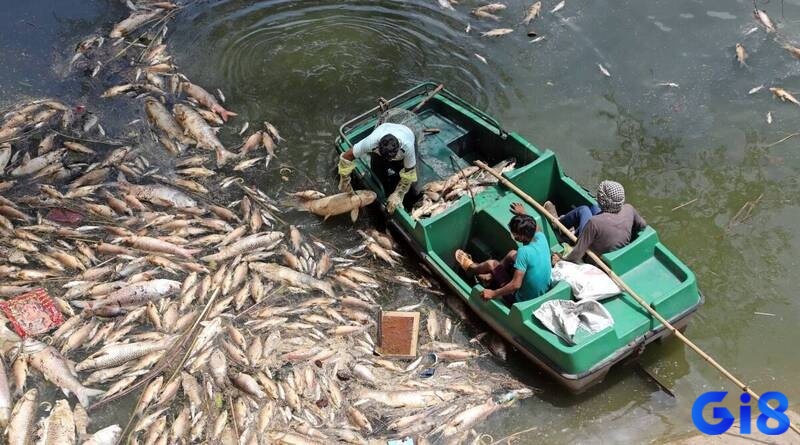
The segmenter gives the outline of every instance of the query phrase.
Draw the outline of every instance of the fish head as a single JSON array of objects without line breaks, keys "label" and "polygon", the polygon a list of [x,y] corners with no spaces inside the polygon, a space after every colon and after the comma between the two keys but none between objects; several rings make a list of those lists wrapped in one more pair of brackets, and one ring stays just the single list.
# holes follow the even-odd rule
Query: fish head
[{"label": "fish head", "polygon": [[359,190],[353,193],[358,197],[361,207],[369,205],[375,201],[378,195],[374,192],[369,190]]}]

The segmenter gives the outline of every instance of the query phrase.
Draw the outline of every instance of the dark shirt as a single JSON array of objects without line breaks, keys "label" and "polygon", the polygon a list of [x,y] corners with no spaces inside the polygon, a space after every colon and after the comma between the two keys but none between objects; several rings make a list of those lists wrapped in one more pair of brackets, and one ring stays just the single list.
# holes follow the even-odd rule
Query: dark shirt
[{"label": "dark shirt", "polygon": [[588,249],[599,255],[621,248],[630,243],[634,235],[647,226],[646,222],[631,205],[625,203],[618,213],[601,213],[590,218],[582,230],[574,248],[565,260],[572,262],[576,262],[582,259]]}]

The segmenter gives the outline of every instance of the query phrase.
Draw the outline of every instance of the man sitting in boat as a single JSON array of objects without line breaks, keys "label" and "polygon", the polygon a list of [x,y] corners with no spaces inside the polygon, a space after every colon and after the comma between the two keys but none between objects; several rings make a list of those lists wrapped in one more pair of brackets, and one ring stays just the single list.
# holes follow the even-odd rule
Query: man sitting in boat
[{"label": "man sitting in boat", "polygon": [[340,192],[352,192],[352,188],[350,175],[355,168],[354,160],[371,155],[371,169],[380,176],[385,186],[388,181],[388,169],[398,172],[399,181],[387,201],[386,209],[391,214],[402,204],[404,196],[417,180],[415,147],[417,139],[413,130],[406,125],[386,122],[377,126],[373,132],[339,157],[338,172],[340,177],[339,188]]},{"label": "man sitting in boat", "polygon": [[549,289],[551,271],[550,250],[546,237],[538,228],[534,218],[526,214],[522,204],[516,202],[510,207],[514,216],[509,223],[509,228],[514,239],[523,245],[517,250],[512,250],[500,261],[492,259],[476,264],[467,253],[460,249],[455,252],[455,259],[465,272],[480,279],[488,287],[481,292],[484,299],[502,298],[507,305],[532,299],[542,295]]},{"label": "man sitting in boat", "polygon": [[[625,203],[625,192],[622,185],[614,181],[604,180],[599,184],[596,197],[599,206],[580,206],[560,217],[560,221],[567,227],[573,227],[578,238],[576,244],[570,253],[564,259],[571,262],[581,261],[588,249],[599,255],[616,250],[629,244],[633,238],[638,232],[646,227],[646,222],[631,205]],[[551,204],[549,211],[555,214],[555,209]],[[560,260],[556,256],[555,261]]]}]

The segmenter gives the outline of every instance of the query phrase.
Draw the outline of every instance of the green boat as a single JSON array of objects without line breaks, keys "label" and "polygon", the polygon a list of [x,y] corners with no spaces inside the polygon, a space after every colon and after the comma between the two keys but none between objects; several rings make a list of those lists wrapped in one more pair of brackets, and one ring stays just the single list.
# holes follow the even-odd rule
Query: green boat
[{"label": "green boat", "polygon": [[[518,246],[506,227],[512,216],[508,208],[512,202],[523,202],[520,198],[501,184],[494,184],[473,195],[462,196],[444,211],[427,218],[413,219],[409,210],[418,197],[409,192],[403,208],[387,216],[390,227],[405,240],[431,270],[482,319],[507,341],[570,390],[577,393],[603,380],[611,367],[629,356],[641,353],[646,345],[671,333],[625,292],[601,302],[614,319],[614,325],[594,334],[579,329],[571,345],[544,327],[532,314],[546,301],[571,298],[571,288],[564,282],[556,282],[545,295],[509,307],[500,300],[485,301],[479,296],[483,288],[462,274],[454,259],[455,249],[464,249],[476,260],[499,258]],[[438,130],[424,137],[418,148],[418,185],[445,179],[478,159],[492,165],[509,158],[516,159],[515,167],[504,176],[538,202],[552,201],[560,210],[597,202],[591,195],[563,172],[553,151],[537,148],[517,134],[506,132],[495,119],[434,83],[422,83],[341,125],[336,144],[337,151],[343,152],[370,133],[376,125],[380,111],[388,107],[415,110],[424,127]],[[681,331],[685,329],[691,316],[703,302],[694,273],[661,242],[656,231],[648,226],[627,246],[602,256],[605,262],[654,309]],[[382,207],[389,194],[376,174],[370,170],[369,161],[358,160],[355,174],[363,186],[376,192]],[[562,249],[557,235],[544,217],[525,203],[527,214],[534,216],[554,251]]]}]

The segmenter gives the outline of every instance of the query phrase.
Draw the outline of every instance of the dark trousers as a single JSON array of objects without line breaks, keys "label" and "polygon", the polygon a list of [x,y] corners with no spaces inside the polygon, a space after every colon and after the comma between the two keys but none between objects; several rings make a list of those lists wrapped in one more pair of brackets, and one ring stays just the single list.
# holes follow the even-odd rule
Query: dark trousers
[{"label": "dark trousers", "polygon": [[399,173],[403,167],[403,160],[393,161],[388,161],[379,155],[371,154],[371,168],[381,183],[383,187],[387,197],[394,191],[399,181]]},{"label": "dark trousers", "polygon": [[590,206],[582,205],[573,209],[558,219],[568,228],[572,227],[575,228],[575,235],[578,236],[591,217],[600,213],[601,213],[601,209],[595,205]]}]

